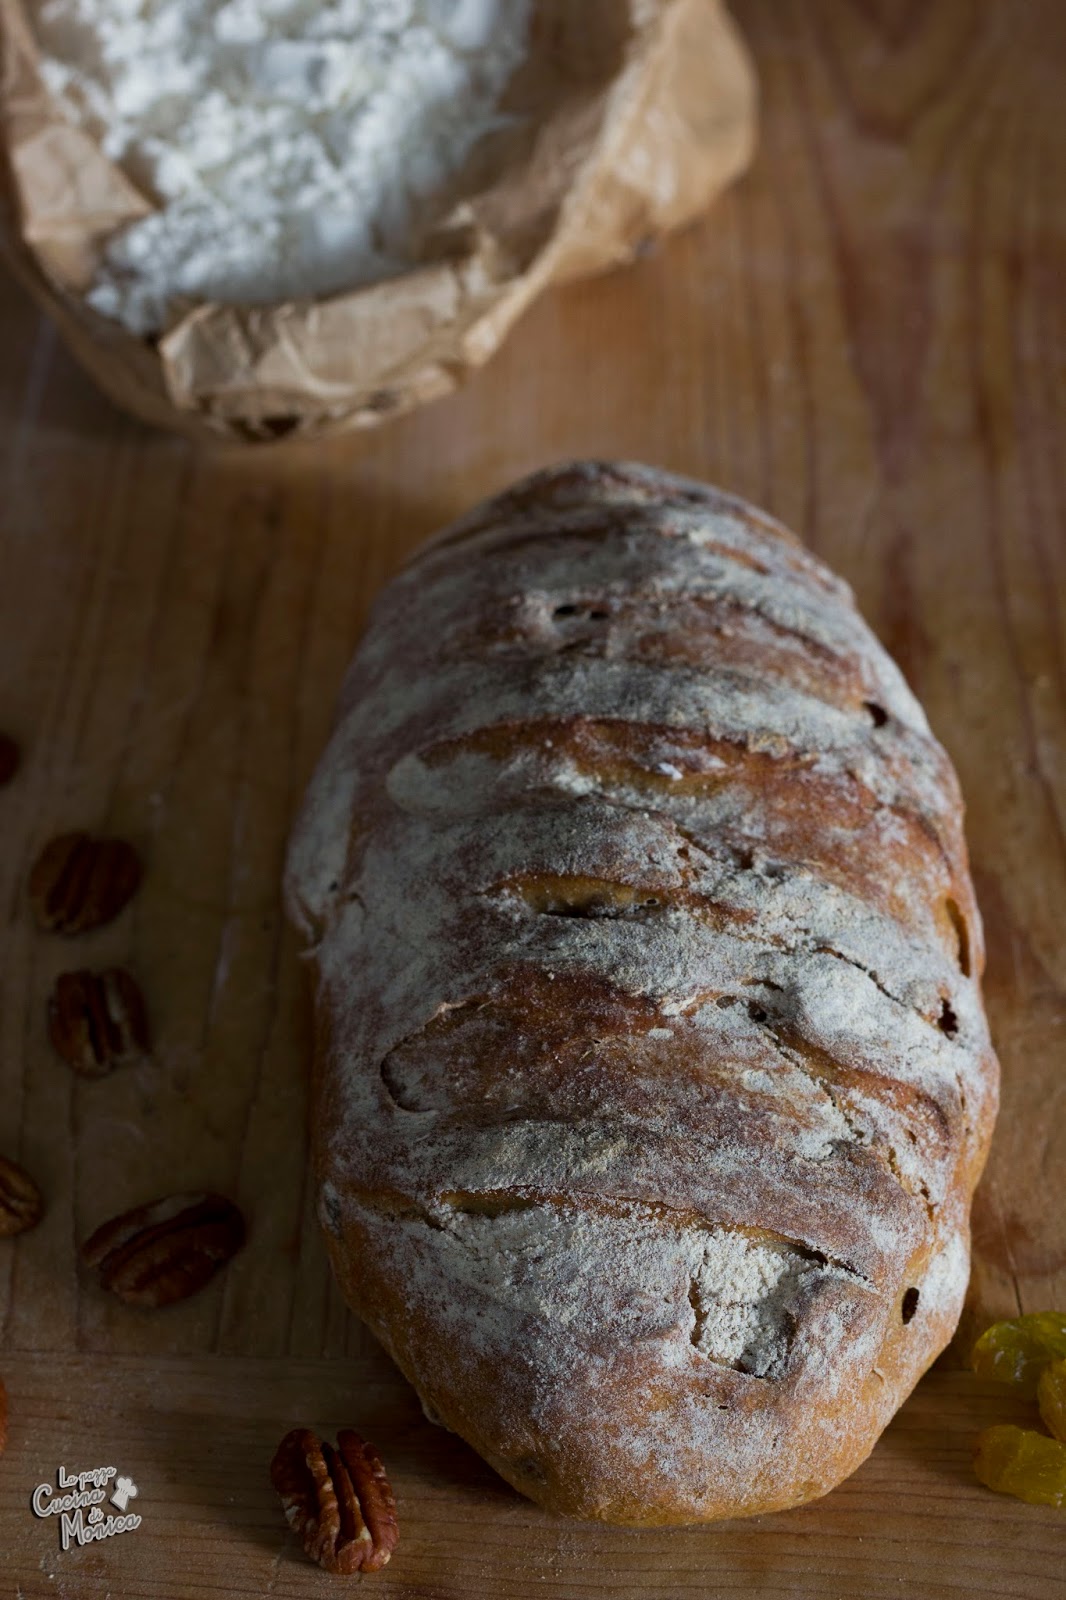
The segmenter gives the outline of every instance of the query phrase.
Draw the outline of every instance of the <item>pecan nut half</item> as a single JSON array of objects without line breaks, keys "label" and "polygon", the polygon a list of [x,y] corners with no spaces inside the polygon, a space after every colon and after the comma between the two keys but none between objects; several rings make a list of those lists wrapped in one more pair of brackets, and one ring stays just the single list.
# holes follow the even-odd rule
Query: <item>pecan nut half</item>
[{"label": "pecan nut half", "polygon": [[81,831],[56,837],[45,846],[30,872],[29,897],[38,925],[44,930],[74,935],[102,925],[116,917],[136,891],[141,877],[141,863],[133,847],[122,839],[94,839]]},{"label": "pecan nut half", "polygon": [[9,736],[0,732],[0,786],[6,785],[13,777],[18,768],[20,761],[20,753],[17,743]]},{"label": "pecan nut half", "polygon": [[307,1429],[294,1429],[282,1439],[271,1465],[271,1480],[281,1499],[287,1521],[300,1538],[306,1554],[333,1575],[378,1571],[387,1564],[399,1539],[395,1499],[378,1451],[351,1428],[340,1430],[336,1449]]},{"label": "pecan nut half", "polygon": [[49,1032],[54,1049],[77,1073],[89,1077],[103,1077],[122,1063],[144,1058],[150,1051],[146,1012],[141,990],[128,971],[113,967],[96,974],[87,970],[63,973],[57,979],[48,1003]]},{"label": "pecan nut half", "polygon": [[102,1286],[130,1305],[154,1309],[174,1303],[200,1290],[240,1248],[246,1235],[242,1214],[231,1201],[214,1193],[181,1193],[159,1199],[129,1211],[100,1226],[80,1248],[84,1264],[96,1270]]},{"label": "pecan nut half", "polygon": [[40,1193],[35,1183],[21,1166],[0,1155],[0,1237],[14,1236],[30,1229],[38,1223],[43,1213],[43,1204]]}]

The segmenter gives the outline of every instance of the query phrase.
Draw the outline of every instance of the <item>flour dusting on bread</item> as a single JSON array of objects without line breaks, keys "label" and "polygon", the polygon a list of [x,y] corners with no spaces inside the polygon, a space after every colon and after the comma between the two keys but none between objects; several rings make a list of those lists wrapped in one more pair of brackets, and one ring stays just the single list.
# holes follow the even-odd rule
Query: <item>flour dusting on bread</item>
[{"label": "flour dusting on bread", "polygon": [[580,462],[526,479],[440,534],[383,592],[345,685],[335,732],[308,795],[291,850],[286,897],[315,954],[319,1027],[315,1133],[323,1221],[344,1290],[438,1415],[525,1492],[561,1510],[625,1522],[686,1521],[770,1509],[823,1493],[854,1467],[954,1328],[967,1282],[969,1201],[990,1139],[998,1078],[978,989],[984,955],[953,770],[903,679],[855,610],[850,591],[769,517],[707,487],[636,466]]}]

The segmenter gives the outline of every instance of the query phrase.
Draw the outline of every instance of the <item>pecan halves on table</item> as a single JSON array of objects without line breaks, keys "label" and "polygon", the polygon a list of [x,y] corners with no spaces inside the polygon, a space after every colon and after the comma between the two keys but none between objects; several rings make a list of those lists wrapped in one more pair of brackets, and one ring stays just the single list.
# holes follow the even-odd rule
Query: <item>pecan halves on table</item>
[{"label": "pecan halves on table", "polygon": [[38,1187],[22,1167],[0,1155],[0,1237],[14,1236],[30,1229],[38,1223],[43,1212],[43,1203]]},{"label": "pecan halves on table", "polygon": [[291,1527],[299,1536],[306,1554],[331,1574],[379,1571],[389,1560],[399,1538],[395,1500],[378,1452],[352,1429],[340,1430],[336,1449],[307,1429],[294,1429],[282,1440],[271,1464],[271,1478]]},{"label": "pecan halves on table", "polygon": [[245,1227],[241,1211],[225,1197],[210,1193],[186,1193],[167,1196],[123,1214],[100,1226],[81,1247],[82,1261],[97,1272],[101,1285],[129,1304],[154,1309],[179,1301],[201,1289],[244,1243]]},{"label": "pecan halves on table", "polygon": [[139,857],[131,845],[120,839],[95,839],[80,831],[53,838],[42,850],[29,875],[29,897],[37,923],[44,930],[74,935],[102,925],[116,917],[136,891],[142,874]]},{"label": "pecan halves on table", "polygon": [[103,1077],[120,1064],[144,1058],[150,1051],[146,1012],[141,991],[133,977],[123,969],[113,968],[94,973],[85,969],[59,975],[48,1003],[49,1033],[55,1050],[80,1076]]}]

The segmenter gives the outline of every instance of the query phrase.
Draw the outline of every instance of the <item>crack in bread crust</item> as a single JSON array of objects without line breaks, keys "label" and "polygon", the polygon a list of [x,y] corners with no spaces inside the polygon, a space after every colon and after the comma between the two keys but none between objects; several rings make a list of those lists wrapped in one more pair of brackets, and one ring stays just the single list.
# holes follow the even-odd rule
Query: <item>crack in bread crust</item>
[{"label": "crack in bread crust", "polygon": [[317,981],[314,1137],[320,1213],[341,1287],[437,1415],[522,1490],[551,1508],[612,1521],[666,1524],[777,1509],[824,1492],[853,1469],[954,1328],[967,1279],[969,1202],[991,1138],[998,1078],[979,991],[984,945],[968,872],[957,780],[912,694],[855,609],[849,589],[771,519],[715,489],[626,464],[574,463],[517,484],[429,543],[381,595],[343,689],[336,727],[294,831],[286,885],[290,913],[313,942]]}]

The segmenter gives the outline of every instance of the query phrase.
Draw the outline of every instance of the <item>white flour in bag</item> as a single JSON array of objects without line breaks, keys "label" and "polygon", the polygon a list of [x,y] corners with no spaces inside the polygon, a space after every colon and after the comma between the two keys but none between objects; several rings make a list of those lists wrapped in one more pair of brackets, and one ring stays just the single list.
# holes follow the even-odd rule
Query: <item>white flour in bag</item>
[{"label": "white flour in bag", "polygon": [[34,0],[31,8],[49,90],[160,209],[116,235],[88,296],[90,303],[140,335],[161,329],[176,298],[252,304],[326,294],[392,275],[412,262],[435,203],[479,139],[502,120],[497,104],[526,47],[531,0],[100,0]]}]

